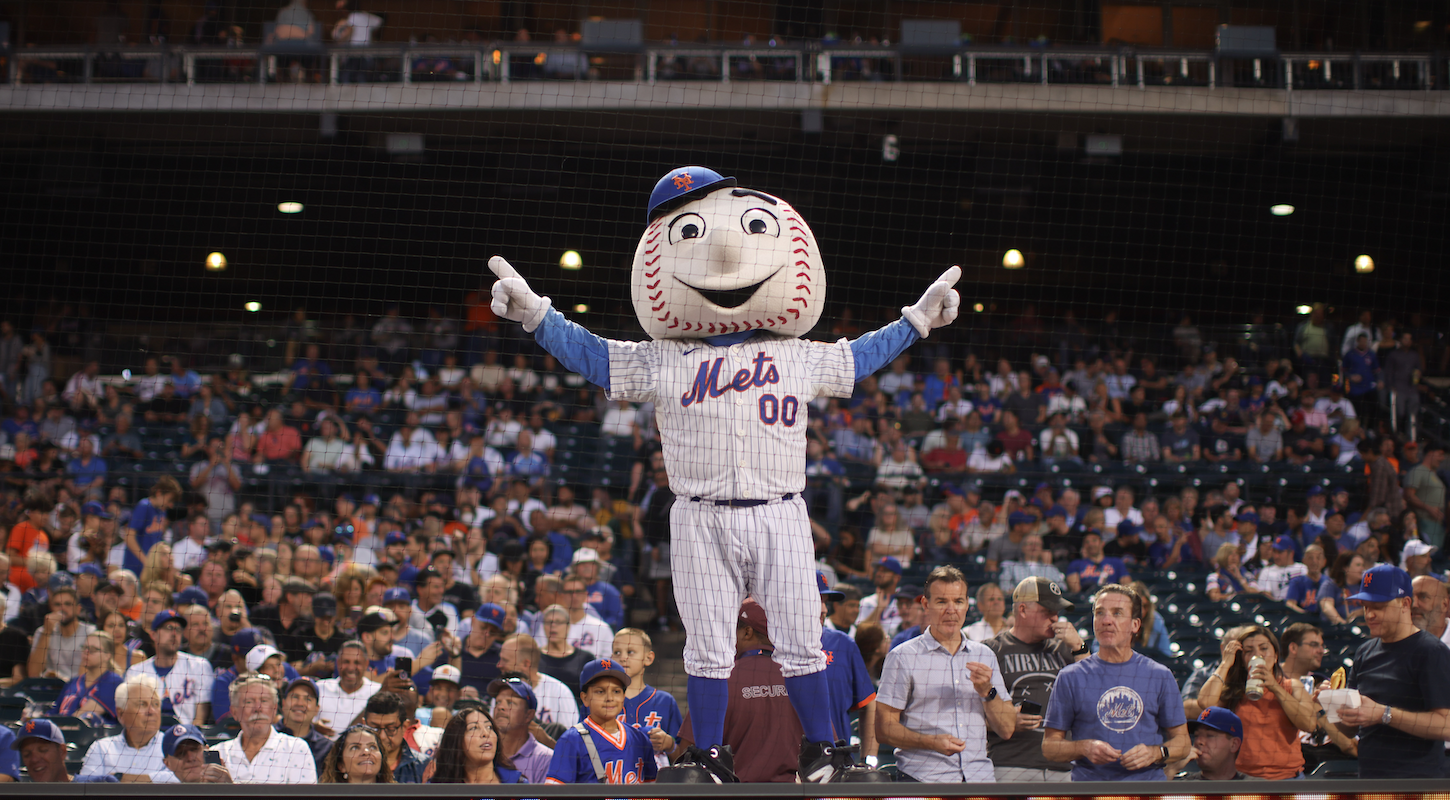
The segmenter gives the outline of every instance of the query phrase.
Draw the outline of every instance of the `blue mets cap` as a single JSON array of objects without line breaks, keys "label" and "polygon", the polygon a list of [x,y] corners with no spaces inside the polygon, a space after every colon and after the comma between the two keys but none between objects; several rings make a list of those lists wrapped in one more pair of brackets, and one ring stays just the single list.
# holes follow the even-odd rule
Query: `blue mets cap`
[{"label": "blue mets cap", "polygon": [[383,597],[383,604],[385,605],[399,602],[406,603],[411,603],[411,596],[407,588],[401,587],[396,587],[385,590]]},{"label": "blue mets cap", "polygon": [[173,610],[169,609],[165,609],[155,615],[151,624],[151,629],[154,631],[158,630],[165,624],[169,622],[175,621],[183,628],[187,627],[187,621],[185,617]]},{"label": "blue mets cap", "polygon": [[875,562],[875,567],[880,568],[884,568],[894,573],[898,576],[902,574],[903,570],[902,566],[899,560],[891,556],[885,556]]},{"label": "blue mets cap", "polygon": [[505,630],[506,612],[501,606],[491,603],[483,603],[475,612],[474,621],[491,624],[501,632]]},{"label": "blue mets cap", "polygon": [[538,707],[537,697],[533,689],[526,680],[516,677],[494,679],[487,687],[488,694],[495,699],[504,690],[512,691],[523,700],[530,711],[536,711]]},{"label": "blue mets cap", "polygon": [[650,195],[647,213],[647,224],[669,211],[716,189],[737,186],[735,177],[725,177],[713,170],[700,166],[686,166],[670,171],[657,182]]},{"label": "blue mets cap", "polygon": [[394,532],[388,534],[385,540],[385,546],[398,545],[405,545],[407,542],[407,536],[401,532],[394,531]]},{"label": "blue mets cap", "polygon": [[77,571],[78,575],[83,574],[88,574],[101,579],[106,578],[106,574],[98,565],[88,562],[81,564]]},{"label": "blue mets cap", "polygon": [[589,662],[581,669],[580,688],[586,690],[592,682],[604,677],[611,677],[621,682],[624,687],[628,687],[631,680],[618,663],[610,659],[597,659]]},{"label": "blue mets cap", "polygon": [[818,589],[820,596],[826,599],[834,601],[840,601],[845,599],[844,593],[835,590],[830,587],[823,573],[819,571],[816,572]]},{"label": "blue mets cap", "polygon": [[82,506],[82,516],[95,516],[104,519],[112,519],[112,514],[106,510],[105,506],[98,502],[88,502]]},{"label": "blue mets cap", "polygon": [[31,719],[26,721],[16,733],[16,736],[11,746],[11,750],[20,750],[23,743],[28,739],[37,738],[57,744],[64,748],[66,743],[63,733],[55,723],[44,719]]},{"label": "blue mets cap", "polygon": [[1347,599],[1368,602],[1388,602],[1393,600],[1412,596],[1412,580],[1408,572],[1393,565],[1378,565],[1364,572],[1361,580],[1360,591]]},{"label": "blue mets cap", "polygon": [[189,586],[176,593],[173,597],[174,604],[179,608],[191,605],[201,605],[205,607],[209,604],[209,598],[206,591],[196,586]]},{"label": "blue mets cap", "polygon": [[1243,739],[1243,728],[1241,720],[1236,714],[1228,709],[1220,707],[1212,707],[1201,711],[1196,720],[1189,724],[1190,733],[1201,727],[1206,727],[1226,734],[1234,738]]},{"label": "blue mets cap", "polygon": [[199,742],[205,750],[206,746],[205,737],[196,725],[177,724],[165,729],[162,740],[162,747],[163,755],[169,757],[174,755],[175,748],[181,743],[187,741]]},{"label": "blue mets cap", "polygon": [[230,642],[234,655],[243,656],[257,645],[268,643],[265,635],[258,629],[254,627],[241,629],[231,637]]}]

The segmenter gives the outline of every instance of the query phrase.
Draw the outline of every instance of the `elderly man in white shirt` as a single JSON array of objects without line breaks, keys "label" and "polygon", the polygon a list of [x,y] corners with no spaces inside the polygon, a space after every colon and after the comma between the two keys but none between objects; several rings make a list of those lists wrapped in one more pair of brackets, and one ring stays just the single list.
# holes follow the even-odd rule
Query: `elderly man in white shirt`
[{"label": "elderly man in white shirt", "polygon": [[164,763],[161,736],[159,732],[161,713],[161,685],[152,675],[137,674],[127,678],[115,691],[115,702],[118,716],[123,728],[122,734],[97,740],[88,750],[80,773],[81,777],[117,775],[122,783],[176,783],[177,779]]},{"label": "elderly man in white shirt", "polygon": [[229,688],[233,712],[241,724],[241,735],[210,748],[221,754],[222,762],[236,784],[315,784],[317,779],[315,762],[310,747],[301,739],[276,730],[273,726],[277,716],[279,700],[275,683],[266,674],[254,673],[237,679]]}]

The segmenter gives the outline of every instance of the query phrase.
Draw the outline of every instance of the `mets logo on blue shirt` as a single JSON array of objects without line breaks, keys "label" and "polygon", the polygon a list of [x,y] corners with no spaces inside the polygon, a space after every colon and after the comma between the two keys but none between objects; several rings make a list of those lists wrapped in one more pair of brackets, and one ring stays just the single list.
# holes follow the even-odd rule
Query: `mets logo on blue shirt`
[{"label": "mets logo on blue shirt", "polygon": [[1105,692],[1099,700],[1096,709],[1100,724],[1105,728],[1117,733],[1125,733],[1135,727],[1143,715],[1145,706],[1141,696],[1132,688],[1125,686],[1117,686]]}]

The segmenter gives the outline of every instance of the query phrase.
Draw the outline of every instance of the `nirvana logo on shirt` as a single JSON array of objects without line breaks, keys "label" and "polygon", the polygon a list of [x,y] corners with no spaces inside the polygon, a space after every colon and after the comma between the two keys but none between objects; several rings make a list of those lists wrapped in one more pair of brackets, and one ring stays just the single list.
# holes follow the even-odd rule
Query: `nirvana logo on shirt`
[{"label": "nirvana logo on shirt", "polygon": [[1132,688],[1124,686],[1117,686],[1104,693],[1100,699],[1096,708],[1100,724],[1105,728],[1117,733],[1126,733],[1135,727],[1143,715],[1145,706],[1141,696]]}]

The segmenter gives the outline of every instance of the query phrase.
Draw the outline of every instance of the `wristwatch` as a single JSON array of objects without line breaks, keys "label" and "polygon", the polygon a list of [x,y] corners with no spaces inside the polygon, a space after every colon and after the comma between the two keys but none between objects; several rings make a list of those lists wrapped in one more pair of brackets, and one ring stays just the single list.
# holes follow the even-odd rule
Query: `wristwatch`
[{"label": "wristwatch", "polygon": [[1392,721],[1392,707],[1385,705],[1381,720],[1381,724],[1385,726],[1390,726]]},{"label": "wristwatch", "polygon": [[1071,655],[1075,657],[1077,656],[1084,655],[1090,652],[1090,647],[1087,641],[1085,639],[1080,647],[1072,651]]},{"label": "wristwatch", "polygon": [[1164,745],[1160,747],[1162,757],[1160,763],[1165,764],[1169,763],[1170,753],[1168,746]]},{"label": "wristwatch", "polygon": [[996,687],[992,687],[988,693],[983,699],[984,702],[989,702],[997,698],[999,694]]}]

